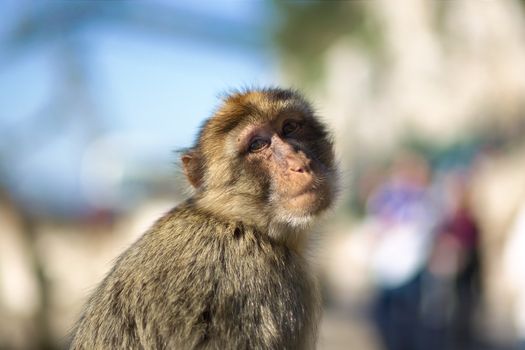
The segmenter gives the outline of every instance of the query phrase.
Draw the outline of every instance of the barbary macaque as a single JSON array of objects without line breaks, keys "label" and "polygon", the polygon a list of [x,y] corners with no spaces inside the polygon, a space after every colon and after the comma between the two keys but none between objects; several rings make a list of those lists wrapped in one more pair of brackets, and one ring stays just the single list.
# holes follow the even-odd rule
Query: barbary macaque
[{"label": "barbary macaque", "polygon": [[309,229],[314,219],[330,207],[334,199],[336,174],[332,141],[325,127],[318,119],[309,104],[295,91],[277,88],[245,90],[228,95],[213,116],[204,123],[194,146],[185,152],[181,157],[184,173],[194,189],[193,196],[164,215],[137,241],[119,257],[114,266],[89,299],[75,330],[71,348],[76,349],[315,349],[320,311],[320,293],[305,254]]}]

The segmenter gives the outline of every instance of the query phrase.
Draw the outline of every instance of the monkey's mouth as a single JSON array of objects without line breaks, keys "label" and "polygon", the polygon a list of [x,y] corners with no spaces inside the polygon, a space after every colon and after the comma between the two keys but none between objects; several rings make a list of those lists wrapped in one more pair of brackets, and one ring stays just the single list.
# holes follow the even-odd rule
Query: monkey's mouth
[{"label": "monkey's mouth", "polygon": [[293,193],[289,193],[284,201],[285,207],[289,210],[300,215],[314,215],[328,207],[331,200],[331,191],[325,182],[312,181]]}]

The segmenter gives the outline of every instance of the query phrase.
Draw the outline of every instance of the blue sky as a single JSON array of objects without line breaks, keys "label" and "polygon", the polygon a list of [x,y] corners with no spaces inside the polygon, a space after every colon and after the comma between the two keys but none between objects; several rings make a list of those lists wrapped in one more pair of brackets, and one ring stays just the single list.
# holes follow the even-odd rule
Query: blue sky
[{"label": "blue sky", "polygon": [[[209,116],[218,102],[217,95],[228,89],[249,85],[265,85],[278,83],[275,67],[275,58],[269,49],[254,50],[217,45],[182,37],[170,40],[148,34],[95,24],[84,29],[80,34],[85,45],[82,60],[88,71],[89,90],[95,101],[98,114],[102,116],[103,128],[101,139],[127,139],[128,148],[118,147],[117,158],[125,165],[129,163],[138,164],[145,159],[152,159],[171,168],[175,159],[173,150],[191,145],[199,125]],[[52,208],[66,209],[84,205],[86,199],[82,177],[85,155],[95,141],[88,138],[82,108],[73,106],[72,115],[68,115],[62,120],[63,132],[44,143],[35,143],[22,157],[8,166],[8,182],[16,194],[40,210]],[[55,93],[61,63],[55,42],[46,42],[12,56],[0,50],[0,131],[7,134],[37,121],[35,115]],[[193,1],[176,3],[191,11],[247,24],[257,23],[264,27],[267,3],[243,1],[207,2],[197,7]],[[5,34],[30,4],[9,2],[0,13],[0,26],[1,40],[5,40]],[[254,32],[247,35],[262,36],[269,33]]]}]

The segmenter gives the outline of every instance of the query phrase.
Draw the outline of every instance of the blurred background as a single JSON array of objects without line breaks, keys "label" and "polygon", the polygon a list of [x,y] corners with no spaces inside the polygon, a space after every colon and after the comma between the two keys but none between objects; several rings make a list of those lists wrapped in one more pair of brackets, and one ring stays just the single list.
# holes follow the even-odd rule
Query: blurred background
[{"label": "blurred background", "polygon": [[187,195],[187,186],[181,175],[175,150],[190,146],[202,121],[211,115],[221,93],[238,87],[276,85],[301,89],[334,131],[341,168],[342,188],[339,206],[318,229],[322,238],[316,255],[326,303],[318,349],[404,350],[431,349],[525,349],[525,2],[516,0],[279,1],[44,1],[4,0],[0,8],[0,349],[60,349],[66,346],[69,332],[90,292],[111,267],[113,259],[136,239],[153,221]]}]

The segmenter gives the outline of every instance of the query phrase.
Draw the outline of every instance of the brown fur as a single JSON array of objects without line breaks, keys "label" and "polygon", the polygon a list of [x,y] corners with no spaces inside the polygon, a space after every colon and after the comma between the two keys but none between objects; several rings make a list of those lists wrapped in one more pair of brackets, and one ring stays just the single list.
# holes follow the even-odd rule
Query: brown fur
[{"label": "brown fur", "polygon": [[[307,217],[318,214],[330,205],[333,195],[333,150],[325,129],[315,118],[309,105],[296,92],[280,89],[265,89],[235,93],[228,96],[213,117],[204,124],[196,145],[182,157],[185,173],[196,188],[194,196],[164,216],[130,248],[124,252],[90,299],[77,326],[71,349],[313,349],[315,345],[320,309],[320,299],[317,285],[304,256]],[[275,145],[253,154],[246,153],[244,142],[250,141],[250,128],[281,128],[280,119],[283,115],[300,119],[303,125],[295,138],[273,138]],[[313,183],[314,196],[285,214],[287,199],[296,188],[301,189],[304,183]],[[307,213],[300,220],[293,210]],[[297,171],[289,171],[290,163]]]}]

